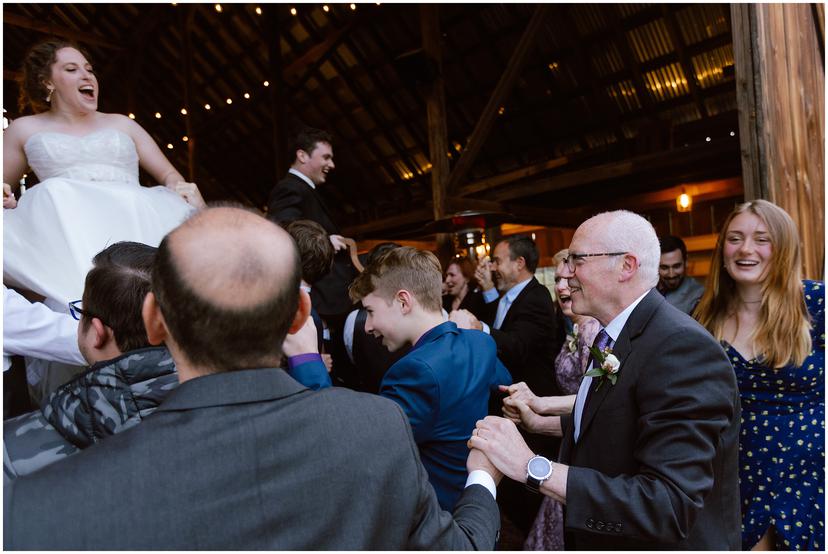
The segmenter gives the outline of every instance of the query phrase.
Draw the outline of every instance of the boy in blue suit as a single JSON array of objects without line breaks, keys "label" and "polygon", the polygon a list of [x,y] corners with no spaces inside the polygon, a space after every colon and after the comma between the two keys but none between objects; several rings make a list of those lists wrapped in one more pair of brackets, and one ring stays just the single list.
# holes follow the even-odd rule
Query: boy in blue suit
[{"label": "boy in blue suit", "polygon": [[[480,331],[459,329],[453,322],[444,321],[441,309],[441,290],[442,274],[438,260],[432,253],[402,246],[386,253],[359,275],[350,288],[352,300],[361,300],[368,313],[364,330],[378,337],[391,352],[412,344],[412,350],[388,370],[380,386],[380,394],[397,402],[408,416],[421,457],[442,509],[452,510],[467,481],[466,462],[468,451],[466,444],[478,420],[487,415],[490,392],[497,391],[498,385],[511,383],[511,376],[496,355],[496,345],[490,336]],[[289,373],[300,382],[312,388],[324,388],[332,384],[316,353],[313,335],[307,324],[300,332],[287,338],[283,349],[289,357]]]}]

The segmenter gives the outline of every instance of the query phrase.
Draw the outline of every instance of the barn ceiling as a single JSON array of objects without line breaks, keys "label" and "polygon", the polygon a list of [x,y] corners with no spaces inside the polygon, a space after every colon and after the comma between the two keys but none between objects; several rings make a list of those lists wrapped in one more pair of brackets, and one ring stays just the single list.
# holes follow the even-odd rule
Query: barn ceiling
[{"label": "barn ceiling", "polygon": [[[436,74],[433,58],[423,55],[422,5],[410,4],[7,4],[3,4],[5,116],[16,118],[17,77],[26,48],[51,34],[74,39],[88,50],[101,84],[101,110],[133,114],[185,175],[192,171],[207,200],[229,199],[264,208],[270,190],[291,161],[287,140],[302,124],[323,128],[333,133],[336,168],[322,192],[352,236],[386,236],[417,228],[432,218],[432,192],[426,100]],[[471,208],[509,211],[525,222],[572,225],[594,208],[689,182],[729,178],[740,174],[735,82],[729,6],[725,4],[437,4],[445,102],[449,170],[465,165],[448,190],[447,211]]]}]

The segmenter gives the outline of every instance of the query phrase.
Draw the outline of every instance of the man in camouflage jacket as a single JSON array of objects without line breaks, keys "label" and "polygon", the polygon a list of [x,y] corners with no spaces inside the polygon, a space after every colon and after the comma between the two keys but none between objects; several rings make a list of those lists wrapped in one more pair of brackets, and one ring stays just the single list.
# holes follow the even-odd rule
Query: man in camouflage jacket
[{"label": "man in camouflage jacket", "polygon": [[149,347],[141,315],[143,300],[150,288],[151,265],[157,249],[141,244],[124,242],[112,245],[97,255],[86,279],[82,308],[73,302],[73,315],[80,316],[78,343],[82,354],[91,368],[62,386],[48,397],[40,409],[4,422],[4,482],[32,472],[63,459],[96,442],[134,426],[155,410],[161,402],[179,383],[174,364],[165,346]]}]

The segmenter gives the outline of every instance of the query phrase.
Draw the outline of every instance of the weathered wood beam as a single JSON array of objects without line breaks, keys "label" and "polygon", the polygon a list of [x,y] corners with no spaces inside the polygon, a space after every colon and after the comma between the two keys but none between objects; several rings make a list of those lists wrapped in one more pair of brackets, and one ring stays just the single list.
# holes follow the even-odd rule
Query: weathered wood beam
[{"label": "weathered wood beam", "polygon": [[373,233],[384,232],[425,223],[433,221],[433,208],[429,205],[402,214],[398,214],[362,224],[343,228],[343,235],[350,237],[357,238],[368,235]]},{"label": "weathered wood beam", "polygon": [[549,6],[540,3],[536,8],[502,75],[480,117],[464,149],[447,182],[446,189],[449,194],[464,180],[488,136],[496,118],[498,110],[508,96],[518,78],[529,53],[534,45],[539,31],[546,16],[549,12]]},{"label": "weathered wood beam", "polygon": [[3,16],[3,23],[49,35],[57,36],[74,40],[80,43],[99,46],[120,51],[122,46],[100,37],[99,37],[88,31],[81,31],[67,28],[54,24],[12,13],[4,11]]},{"label": "weathered wood beam", "polygon": [[735,137],[730,139],[683,148],[669,150],[620,161],[573,171],[510,187],[492,195],[492,199],[501,202],[584,185],[607,180],[630,176],[640,172],[668,169],[684,164],[697,164],[725,152],[738,151],[738,141]]},{"label": "weathered wood beam", "polygon": [[420,15],[423,45],[423,51],[434,65],[437,76],[434,82],[429,85],[426,97],[426,105],[429,148],[429,156],[432,165],[431,180],[434,219],[438,220],[445,216],[446,185],[449,177],[448,146],[445,98],[439,13],[439,4],[420,4]]},{"label": "weathered wood beam", "polygon": [[734,52],[739,90],[740,131],[745,130],[747,152],[743,152],[743,172],[747,199],[766,198],[784,209],[797,224],[802,244],[804,277],[811,279],[823,278],[824,254],[825,142],[824,67],[814,11],[806,4],[732,4],[731,9],[733,16]]},{"label": "weathered wood beam", "polygon": [[565,165],[569,163],[569,158],[565,157],[555,158],[505,173],[479,180],[463,187],[458,191],[457,196],[462,197],[482,192],[516,181],[530,177],[548,170],[557,168]]},{"label": "weathered wood beam", "polygon": [[742,197],[744,190],[741,177],[733,178],[722,179],[692,183],[686,183],[657,191],[628,196],[601,206],[604,209],[627,209],[638,210],[644,208],[648,209],[675,206],[676,199],[683,191],[693,197],[694,203],[725,198]]}]

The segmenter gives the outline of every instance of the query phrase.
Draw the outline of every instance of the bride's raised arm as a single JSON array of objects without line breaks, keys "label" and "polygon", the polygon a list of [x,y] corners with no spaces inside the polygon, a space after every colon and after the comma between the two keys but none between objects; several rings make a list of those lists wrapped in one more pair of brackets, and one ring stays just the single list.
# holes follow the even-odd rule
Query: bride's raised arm
[{"label": "bride's raised arm", "polygon": [[149,134],[136,122],[124,116],[119,116],[119,123],[126,126],[129,134],[134,141],[139,158],[140,165],[146,171],[160,184],[164,185],[178,193],[189,203],[197,208],[203,208],[205,204],[196,184],[186,182],[183,176],[175,169]]}]

